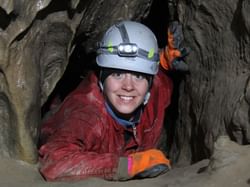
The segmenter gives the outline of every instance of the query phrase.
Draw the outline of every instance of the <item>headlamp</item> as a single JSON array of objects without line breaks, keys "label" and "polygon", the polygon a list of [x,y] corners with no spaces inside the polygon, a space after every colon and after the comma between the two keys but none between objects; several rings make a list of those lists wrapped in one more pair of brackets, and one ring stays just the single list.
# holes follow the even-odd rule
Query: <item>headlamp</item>
[{"label": "headlamp", "polygon": [[137,57],[146,59],[152,61],[159,61],[159,54],[157,53],[150,53],[150,51],[147,51],[140,48],[134,43],[120,43],[119,45],[115,46],[110,45],[106,46],[101,43],[98,43],[98,48],[97,53],[100,54],[104,54],[117,55],[123,57]]},{"label": "headlamp", "polygon": [[119,44],[117,48],[119,50],[117,51],[119,56],[132,57],[133,57],[137,56],[138,50],[138,48],[136,44],[130,43],[123,43]]}]

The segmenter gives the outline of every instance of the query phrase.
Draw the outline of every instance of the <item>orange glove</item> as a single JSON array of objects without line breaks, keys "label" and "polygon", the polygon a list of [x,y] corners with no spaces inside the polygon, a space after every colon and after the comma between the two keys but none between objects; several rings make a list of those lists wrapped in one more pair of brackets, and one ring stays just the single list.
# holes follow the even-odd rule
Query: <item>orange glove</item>
[{"label": "orange glove", "polygon": [[[120,161],[118,169],[118,175],[117,179],[120,180],[127,180],[133,178],[139,178],[154,177],[159,175],[167,171],[171,168],[170,163],[170,162],[164,155],[160,150],[155,149],[151,149],[146,151],[134,153],[129,155],[127,159],[122,158]],[[126,166],[127,164],[126,170],[125,172],[124,162]]]},{"label": "orange glove", "polygon": [[189,53],[189,49],[180,46],[183,40],[183,38],[182,27],[180,23],[176,21],[174,21],[169,25],[168,32],[168,45],[165,49],[160,52],[160,63],[163,68],[167,70],[173,69],[183,71],[188,71],[188,68],[187,64],[183,62],[184,57]]},{"label": "orange glove", "polygon": [[165,158],[164,154],[159,150],[153,149],[148,150],[143,152],[132,153],[134,154],[129,155],[128,162],[128,172],[130,176],[135,176],[140,173],[153,167],[161,164],[168,166],[170,169],[170,162],[169,160]]}]

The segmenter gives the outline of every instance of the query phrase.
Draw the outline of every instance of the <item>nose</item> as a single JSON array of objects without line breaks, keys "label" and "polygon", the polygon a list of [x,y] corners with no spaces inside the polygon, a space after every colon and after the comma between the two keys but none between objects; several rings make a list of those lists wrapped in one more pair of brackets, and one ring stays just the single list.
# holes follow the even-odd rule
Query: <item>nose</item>
[{"label": "nose", "polygon": [[132,77],[132,75],[128,73],[127,74],[126,73],[122,83],[122,88],[127,91],[130,91],[134,89],[134,85]]}]

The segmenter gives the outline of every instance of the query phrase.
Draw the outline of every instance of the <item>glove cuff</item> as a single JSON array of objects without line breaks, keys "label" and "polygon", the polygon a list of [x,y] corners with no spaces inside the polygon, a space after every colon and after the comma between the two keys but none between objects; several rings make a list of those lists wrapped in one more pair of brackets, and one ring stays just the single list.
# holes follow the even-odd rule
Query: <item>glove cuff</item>
[{"label": "glove cuff", "polygon": [[114,180],[124,181],[127,180],[131,179],[131,176],[129,176],[128,171],[128,158],[126,157],[120,157],[119,160],[117,171],[116,175],[114,176]]},{"label": "glove cuff", "polygon": [[170,66],[168,57],[166,57],[165,52],[163,49],[160,53],[160,63],[163,69],[164,68],[165,70],[169,70],[172,68]]}]

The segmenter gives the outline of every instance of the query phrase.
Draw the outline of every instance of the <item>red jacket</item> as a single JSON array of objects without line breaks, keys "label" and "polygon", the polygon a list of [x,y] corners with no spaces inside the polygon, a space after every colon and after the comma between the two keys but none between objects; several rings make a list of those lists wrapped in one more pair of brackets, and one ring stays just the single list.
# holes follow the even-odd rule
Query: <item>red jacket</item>
[{"label": "red jacket", "polygon": [[124,136],[125,131],[131,131],[131,129],[127,129],[116,122],[106,110],[103,96],[97,84],[98,80],[94,73],[90,74],[86,79],[82,81],[78,88],[67,97],[58,111],[43,124],[41,132],[42,141],[45,142],[40,148],[39,152],[40,156],[40,171],[45,178],[50,181],[57,180],[63,180],[82,179],[88,177],[99,177],[111,180],[115,174],[118,166],[119,157],[126,156],[131,153],[146,150],[157,146],[163,125],[164,113],[165,108],[169,105],[172,91],[172,81],[161,71],[155,76],[151,92],[151,97],[141,116],[140,123],[136,126],[137,130],[137,138],[131,138],[126,142]]}]

